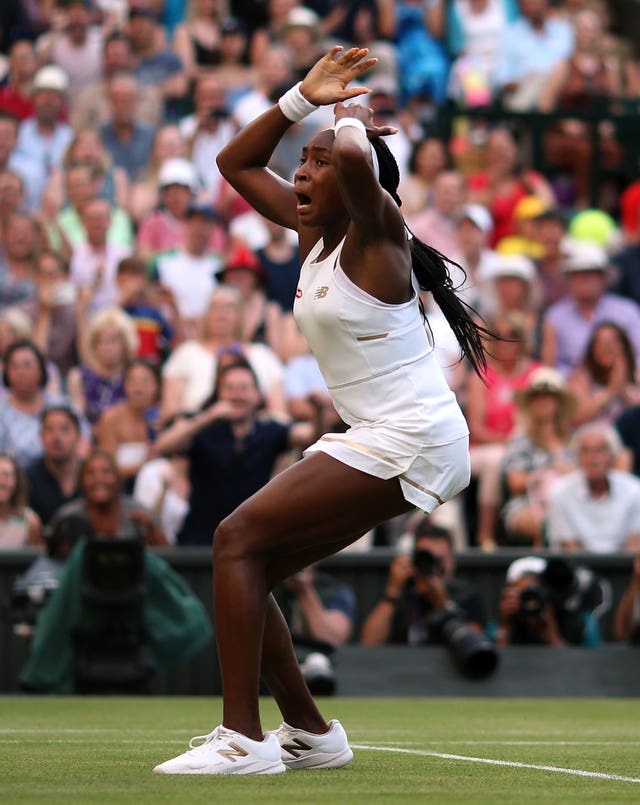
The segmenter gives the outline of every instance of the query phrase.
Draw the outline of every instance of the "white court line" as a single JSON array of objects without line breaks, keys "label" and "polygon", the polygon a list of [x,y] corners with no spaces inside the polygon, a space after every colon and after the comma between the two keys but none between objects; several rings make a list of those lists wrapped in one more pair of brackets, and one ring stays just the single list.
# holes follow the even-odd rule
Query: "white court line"
[{"label": "white court line", "polygon": [[396,747],[386,747],[366,745],[359,745],[351,744],[352,748],[365,750],[408,754],[475,763],[545,771],[582,777],[593,778],[632,783],[640,783],[640,778],[634,778],[618,775],[545,765],[530,764],[514,761],[509,761],[437,752],[426,750],[413,750]]}]

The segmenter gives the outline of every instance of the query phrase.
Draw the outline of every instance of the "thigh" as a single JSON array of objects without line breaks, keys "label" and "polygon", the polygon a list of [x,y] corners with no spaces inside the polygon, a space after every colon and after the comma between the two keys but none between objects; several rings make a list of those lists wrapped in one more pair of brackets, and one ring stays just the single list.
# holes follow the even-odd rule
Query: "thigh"
[{"label": "thigh", "polygon": [[264,487],[237,508],[221,526],[233,532],[234,539],[240,539],[243,548],[274,556],[292,552],[306,551],[314,546],[326,546],[330,550],[314,552],[319,558],[332,552],[329,546],[343,547],[377,524],[400,514],[410,511],[415,507],[404,499],[398,478],[384,480],[355,469],[322,452],[315,452],[276,476]]}]

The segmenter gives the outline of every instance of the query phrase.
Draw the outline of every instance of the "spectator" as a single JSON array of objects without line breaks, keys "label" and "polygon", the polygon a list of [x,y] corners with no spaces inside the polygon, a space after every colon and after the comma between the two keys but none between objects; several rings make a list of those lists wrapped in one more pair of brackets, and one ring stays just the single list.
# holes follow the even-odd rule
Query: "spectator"
[{"label": "spectator", "polygon": [[205,73],[197,79],[194,89],[194,113],[182,119],[179,124],[181,134],[188,146],[196,172],[199,187],[205,188],[208,196],[214,207],[218,208],[222,178],[214,158],[230,140],[236,131],[236,127],[230,119],[230,112],[225,95],[224,86],[217,73]]},{"label": "spectator", "polygon": [[[530,339],[533,343],[538,325],[540,311],[539,307],[540,297],[536,274],[535,264],[527,257],[514,254],[511,255],[497,255],[493,261],[482,266],[479,272],[480,285],[484,292],[482,298],[483,306],[480,310],[486,310],[486,306],[492,306],[492,316],[500,316],[515,314],[524,318]],[[534,347],[532,342],[531,349],[533,354]]]},{"label": "spectator", "polygon": [[455,559],[450,532],[429,522],[429,516],[423,516],[415,525],[413,532],[414,547],[413,554],[400,554],[392,562],[384,594],[363,623],[360,640],[366,645],[378,645],[388,643],[419,645],[441,641],[436,625],[441,615],[455,608],[459,611],[466,622],[479,632],[484,629],[486,621],[485,606],[478,591],[455,577]]},{"label": "spectator", "polygon": [[30,41],[20,39],[12,43],[9,53],[9,60],[7,73],[0,82],[0,110],[4,113],[14,116],[18,120],[22,121],[32,116],[34,109],[32,95],[32,82],[38,67],[38,62],[33,45]]},{"label": "spectator", "polygon": [[114,456],[125,491],[132,492],[135,477],[148,456],[149,450],[155,437],[155,422],[157,417],[160,394],[160,378],[156,369],[138,358],[130,363],[125,370],[123,383],[125,398],[102,412],[96,426],[96,441],[100,449]]},{"label": "spectator", "polygon": [[73,132],[69,125],[61,121],[68,89],[68,80],[63,70],[55,65],[48,65],[40,69],[35,75],[32,86],[32,95],[34,107],[34,114],[20,124],[16,154],[28,192],[28,207],[38,209],[46,182],[51,170],[61,165],[63,155],[73,136]]},{"label": "spectator", "polygon": [[195,80],[220,64],[221,58],[221,9],[218,0],[187,0],[186,20],[176,27],[173,38],[173,48],[190,80]]},{"label": "spectator", "polygon": [[117,296],[117,267],[121,259],[129,255],[131,250],[126,246],[108,243],[107,238],[112,218],[112,208],[107,200],[99,198],[93,198],[85,202],[81,210],[81,220],[86,233],[86,241],[80,242],[73,248],[70,266],[70,278],[79,287],[86,297],[91,314],[116,302]]},{"label": "spectator", "polygon": [[501,254],[510,255],[523,255],[533,259],[539,259],[543,253],[542,244],[537,240],[538,228],[537,220],[539,215],[547,209],[545,202],[536,195],[529,195],[520,199],[514,207],[512,218],[514,231],[512,235],[508,235],[500,239],[496,244],[496,251]]},{"label": "spectator", "polygon": [[541,548],[544,540],[544,528],[547,511],[549,487],[552,481],[575,468],[575,459],[570,448],[571,424],[577,402],[562,376],[557,371],[541,366],[530,374],[527,386],[514,395],[522,421],[522,432],[514,435],[506,444],[503,472],[508,497],[502,512],[507,544],[531,544]]},{"label": "spectator", "polygon": [[43,454],[28,466],[26,472],[29,489],[29,504],[39,517],[43,525],[47,528],[58,509],[78,496],[81,461],[79,455],[81,442],[80,419],[70,407],[57,405],[45,408],[41,416],[41,435]]},{"label": "spectator", "polygon": [[137,109],[139,94],[139,84],[133,74],[123,72],[113,75],[108,86],[108,97],[110,112],[109,119],[99,127],[100,135],[114,165],[123,168],[131,182],[135,181],[145,172],[153,146],[153,133],[151,128],[144,124],[138,122]]},{"label": "spectator", "polygon": [[616,431],[608,424],[598,422],[585,425],[578,429],[573,439],[574,451],[578,459],[578,470],[554,482],[549,491],[548,541],[553,548],[565,551],[587,551],[597,553],[609,553],[640,550],[640,481],[631,474],[614,469],[614,464],[621,450],[622,444]]},{"label": "spectator", "polygon": [[268,242],[255,252],[266,273],[266,291],[268,300],[277,303],[282,311],[288,313],[292,312],[299,274],[299,252],[296,239],[294,243],[288,235],[288,231],[285,227],[263,218],[268,234]]},{"label": "spectator", "polygon": [[37,42],[38,55],[42,63],[53,63],[62,68],[69,80],[69,88],[72,98],[83,89],[99,79],[101,75],[101,54],[103,46],[103,31],[100,26],[92,24],[92,10],[86,0],[68,0],[58,3],[58,10],[63,14],[62,27],[57,27],[40,37]]},{"label": "spectator", "polygon": [[574,424],[578,425],[593,421],[613,423],[625,408],[640,404],[640,385],[637,379],[637,359],[630,341],[625,331],[613,323],[604,322],[594,327],[582,362],[569,377],[569,384],[579,401],[578,409],[574,419]]},{"label": "spectator", "polygon": [[3,238],[4,246],[0,255],[0,311],[16,306],[28,313],[32,319],[35,315],[37,291],[35,280],[35,264],[39,241],[40,231],[34,218],[26,213],[15,213],[6,218]]},{"label": "spectator", "polygon": [[77,339],[79,330],[77,321],[86,314],[84,303],[78,301],[77,287],[69,280],[69,265],[58,253],[44,250],[40,253],[37,260],[35,278],[38,294],[37,314],[33,326],[33,340],[57,369],[56,374],[66,377],[71,368],[78,363]]},{"label": "spectator", "polygon": [[27,484],[23,470],[14,457],[6,453],[0,453],[0,550],[13,550],[25,547],[43,547],[42,532],[42,525],[39,517],[28,505]]},{"label": "spectator", "polygon": [[174,296],[185,334],[190,338],[195,335],[198,320],[206,310],[207,301],[218,284],[216,274],[222,264],[222,259],[219,253],[213,253],[210,246],[218,219],[216,212],[210,205],[191,203],[185,214],[185,231],[183,244],[174,250],[160,254],[154,262],[153,279],[169,289]]},{"label": "spectator", "polygon": [[80,340],[81,364],[72,369],[67,379],[69,394],[77,409],[85,415],[92,426],[97,423],[103,411],[125,399],[124,384],[125,369],[134,357],[137,349],[137,337],[134,324],[130,317],[117,307],[110,307],[102,310],[92,317],[85,332],[83,328]]},{"label": "spectator", "polygon": [[159,454],[173,453],[178,449],[187,451],[190,463],[191,494],[188,514],[178,539],[182,545],[210,545],[212,533],[220,522],[248,497],[260,489],[272,477],[277,459],[293,447],[306,447],[314,438],[314,428],[307,423],[287,425],[270,418],[257,417],[262,401],[256,377],[246,361],[237,359],[220,370],[214,401],[191,418],[181,418],[159,436],[154,449]]},{"label": "spectator", "polygon": [[289,53],[294,80],[303,80],[309,70],[324,53],[326,49],[323,38],[320,18],[313,10],[304,6],[296,5],[288,11],[283,25],[280,30],[279,38]]},{"label": "spectator", "polygon": [[504,496],[502,470],[505,453],[505,444],[515,431],[517,411],[513,393],[525,388],[532,373],[539,365],[530,358],[529,349],[530,331],[524,318],[513,312],[492,318],[490,330],[496,336],[487,352],[487,368],[483,378],[473,375],[469,378],[466,413],[470,434],[471,474],[478,480],[477,503],[477,527],[474,543],[485,550],[495,550],[497,540],[496,533],[499,512]]},{"label": "spectator", "polygon": [[4,197],[4,191],[0,200],[0,223],[1,225],[8,211],[16,211],[23,202],[25,197],[23,175],[20,171],[20,161],[15,151],[18,139],[19,124],[16,117],[0,111],[0,175],[4,177],[11,174],[18,183],[20,192],[7,211],[7,201]]},{"label": "spectator", "polygon": [[[46,391],[47,371],[44,358],[33,342],[22,340],[13,343],[7,350],[4,357],[4,380],[8,393],[0,404],[0,449],[13,455],[22,467],[26,467],[43,453],[40,429],[40,415],[49,405],[70,404],[67,399],[58,395],[53,395]],[[87,433],[85,428],[82,435],[86,437]]]},{"label": "spectator", "polygon": [[423,240],[443,254],[449,255],[454,253],[456,249],[456,229],[460,209],[465,200],[466,192],[465,180],[461,174],[456,171],[446,170],[439,173],[434,182],[432,207],[407,219],[407,224],[417,237]]},{"label": "spectator", "polygon": [[148,547],[158,547],[166,545],[166,540],[153,514],[132,498],[120,492],[120,479],[115,461],[112,455],[100,450],[94,450],[87,458],[82,467],[80,478],[80,497],[66,504],[58,510],[51,524],[52,530],[59,526],[65,519],[81,517],[88,521],[91,531],[95,534],[103,537],[122,538],[142,538]]},{"label": "spectator", "polygon": [[[111,114],[108,88],[112,78],[123,73],[131,74],[135,67],[135,62],[129,38],[120,31],[115,30],[105,38],[102,53],[101,74],[99,78],[80,91],[74,98],[71,110],[70,121],[75,131],[87,128],[98,128],[109,121]],[[164,109],[163,98],[160,88],[152,85],[138,85],[137,90],[136,120],[140,123],[155,129],[162,122]]]},{"label": "spectator", "polygon": [[[270,329],[269,325],[274,319],[270,319],[265,290],[266,274],[258,258],[249,248],[242,244],[238,244],[229,254],[222,268],[216,276],[221,283],[237,288],[241,292],[243,303],[243,323],[242,340],[248,342],[256,342],[267,343],[271,346]],[[279,323],[279,317],[274,320]]]},{"label": "spectator", "polygon": [[485,278],[500,259],[494,251],[488,248],[493,222],[490,214],[486,208],[478,204],[465,204],[458,211],[455,234],[456,240],[456,247],[449,257],[460,265],[465,275],[458,276],[459,272],[452,263],[449,269],[459,296],[468,304],[483,315],[491,312],[495,305],[495,296],[487,285]]},{"label": "spectator", "polygon": [[527,556],[514,561],[507,570],[506,581],[501,594],[499,624],[495,637],[497,646],[518,645],[544,645],[554,647],[573,645],[593,646],[601,642],[595,610],[602,598],[597,579],[589,569],[581,566],[573,568],[560,558],[545,559],[537,556]]},{"label": "spectator", "polygon": [[[17,213],[24,212],[25,191],[24,182],[18,173],[8,169],[0,171],[0,245],[4,243],[6,223],[9,217]],[[34,215],[38,215],[37,211]]]},{"label": "spectator", "polygon": [[548,0],[518,0],[522,17],[509,24],[505,29],[500,45],[497,72],[497,82],[503,93],[503,102],[510,110],[525,111],[535,107],[546,79],[558,62],[569,57],[573,48],[573,30],[571,24],[553,13]]},{"label": "spectator", "polygon": [[378,74],[365,81],[371,91],[368,97],[368,104],[374,113],[374,120],[376,125],[387,125],[397,129],[396,133],[388,139],[388,146],[397,162],[401,177],[407,173],[412,149],[411,137],[416,135],[416,131],[411,131],[408,115],[403,114],[397,80],[385,74]]},{"label": "spectator", "polygon": [[[622,68],[618,59],[604,54],[603,37],[604,33],[599,15],[593,10],[586,8],[575,16],[575,47],[570,57],[557,63],[547,79],[537,104],[541,112],[595,112],[605,98],[615,99],[622,96]],[[545,135],[545,159],[552,169],[570,173],[574,197],[573,206],[582,209],[589,206],[591,183],[592,137],[589,122],[566,117],[549,126]],[[598,156],[599,170],[612,171],[621,166],[623,155],[622,148],[615,138],[612,123],[605,121],[599,124]],[[607,201],[604,192],[599,192],[600,204]]]},{"label": "spectator", "polygon": [[634,646],[640,645],[640,553],[634,557],[633,563],[632,576],[629,584],[622,597],[615,614],[614,633],[617,640],[627,640]]},{"label": "spectator", "polygon": [[[159,207],[163,207],[162,189],[159,183],[160,173],[166,162],[173,163],[175,159],[192,164],[186,157],[186,144],[177,126],[173,124],[163,125],[156,130],[153,141],[153,146],[148,165],[140,179],[132,185],[129,208],[135,221],[145,227],[147,218]],[[189,172],[189,187],[194,196],[198,191],[196,176],[191,177],[194,168],[190,167]],[[184,182],[184,172],[181,180]]]},{"label": "spectator", "polygon": [[[33,334],[35,339],[34,326],[32,321],[22,309],[13,307],[0,312],[0,399],[4,399],[8,392],[3,380],[4,364],[7,352],[11,345],[18,341],[30,340]],[[45,359],[48,378],[46,391],[54,395],[61,393],[62,384],[60,372],[52,361]]]},{"label": "spectator", "polygon": [[408,171],[401,179],[398,190],[398,194],[402,200],[402,207],[406,216],[415,215],[433,204],[433,189],[435,181],[440,172],[449,167],[449,159],[445,143],[437,137],[427,137],[414,143],[407,167]]},{"label": "spectator", "polygon": [[231,109],[245,95],[251,92],[256,82],[256,72],[253,66],[249,64],[247,59],[248,43],[247,27],[244,21],[236,17],[227,17],[221,23],[220,63],[215,70],[224,88],[227,107]]},{"label": "spectator", "polygon": [[566,278],[562,269],[566,256],[564,248],[568,225],[567,216],[557,207],[550,207],[539,213],[535,218],[535,238],[542,248],[542,253],[536,260],[538,275],[542,293],[542,307],[546,308],[558,301],[566,292]]},{"label": "spectator", "polygon": [[584,355],[594,326],[605,321],[615,323],[625,331],[633,345],[636,356],[640,355],[640,307],[631,301],[606,291],[607,281],[608,258],[603,249],[594,243],[573,241],[571,250],[563,268],[567,276],[567,295],[547,310],[544,316],[541,351],[542,363],[556,367],[565,374],[569,374],[577,366]]},{"label": "spectator", "polygon": [[242,297],[237,289],[221,285],[209,298],[207,308],[200,321],[196,338],[186,340],[175,349],[163,369],[163,396],[161,410],[161,418],[164,423],[179,413],[192,413],[197,411],[210,396],[215,389],[216,376],[220,359],[236,356],[245,358],[258,378],[259,387],[267,411],[274,417],[286,415],[286,408],[282,391],[283,369],[279,359],[267,345],[243,342],[241,333],[243,312]]}]

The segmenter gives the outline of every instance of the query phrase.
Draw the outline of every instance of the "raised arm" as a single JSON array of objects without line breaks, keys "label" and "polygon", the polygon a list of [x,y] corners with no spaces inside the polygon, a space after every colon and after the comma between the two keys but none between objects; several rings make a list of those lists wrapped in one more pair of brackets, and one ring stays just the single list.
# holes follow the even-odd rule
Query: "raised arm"
[{"label": "raised arm", "polygon": [[[280,178],[266,167],[274,150],[286,132],[293,124],[295,115],[286,116],[279,103],[240,131],[218,155],[217,164],[222,174],[237,191],[260,213],[271,220],[294,230],[298,230],[297,202],[291,183]],[[317,62],[307,75],[299,88],[301,95],[298,101],[302,110],[307,103],[307,114],[316,106],[333,104],[368,92],[362,87],[346,89],[347,84],[375,64],[375,59],[367,59],[368,49],[353,48],[343,53],[341,47],[336,46]],[[304,116],[303,110],[298,120]]]}]

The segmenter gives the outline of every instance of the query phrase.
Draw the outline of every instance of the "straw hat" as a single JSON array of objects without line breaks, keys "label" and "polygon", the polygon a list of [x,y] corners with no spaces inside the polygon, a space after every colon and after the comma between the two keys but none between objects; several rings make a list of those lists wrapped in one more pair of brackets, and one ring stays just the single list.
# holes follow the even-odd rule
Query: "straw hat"
[{"label": "straw hat", "polygon": [[529,377],[526,387],[515,392],[514,397],[515,401],[521,410],[525,411],[528,407],[532,398],[537,394],[543,393],[556,395],[560,400],[562,414],[569,419],[574,415],[578,405],[578,399],[568,386],[567,382],[561,373],[552,368],[543,366],[534,370]]}]

